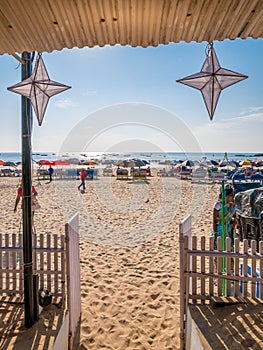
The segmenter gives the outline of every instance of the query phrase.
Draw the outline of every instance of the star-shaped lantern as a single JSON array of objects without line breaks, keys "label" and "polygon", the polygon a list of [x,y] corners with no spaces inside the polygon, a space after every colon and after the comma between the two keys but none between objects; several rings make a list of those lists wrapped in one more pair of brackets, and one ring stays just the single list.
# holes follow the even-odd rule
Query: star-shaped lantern
[{"label": "star-shaped lantern", "polygon": [[208,43],[208,50],[205,61],[200,72],[186,77],[181,79],[177,80],[177,82],[184,84],[197,89],[201,91],[203,98],[211,120],[213,119],[214,114],[220,94],[223,89],[228,87],[244,79],[248,78],[248,76],[239,73],[220,67],[216,54],[213,47],[213,43]]},{"label": "star-shaped lantern", "polygon": [[72,87],[50,80],[44,63],[41,54],[38,54],[36,61],[36,63],[31,76],[23,81],[12,86],[8,88],[8,90],[22,95],[30,99],[36,115],[38,120],[38,124],[41,126],[47,106],[50,97],[51,97]]}]

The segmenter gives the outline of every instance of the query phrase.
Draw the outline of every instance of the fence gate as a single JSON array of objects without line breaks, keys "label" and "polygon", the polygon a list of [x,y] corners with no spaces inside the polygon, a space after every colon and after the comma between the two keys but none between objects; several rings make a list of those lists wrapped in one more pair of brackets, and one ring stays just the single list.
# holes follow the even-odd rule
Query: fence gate
[{"label": "fence gate", "polygon": [[262,285],[263,271],[263,241],[259,242],[253,240],[249,241],[245,238],[241,243],[239,238],[235,238],[233,247],[231,247],[231,242],[228,236],[225,240],[225,250],[222,249],[222,238],[218,236],[217,243],[217,250],[214,250],[214,237],[203,237],[192,236],[191,219],[190,214],[180,223],[179,230],[180,258],[180,343],[181,349],[185,349],[185,334],[187,319],[187,311],[189,303],[196,304],[208,304],[213,297],[238,297],[247,298],[249,297],[263,299],[263,289]]},{"label": "fence gate", "polygon": [[79,245],[79,217],[76,213],[69,221],[65,226],[66,237],[67,245],[67,286],[68,298],[69,320],[69,345],[70,349],[77,349],[80,338],[81,307],[80,279],[80,268]]}]

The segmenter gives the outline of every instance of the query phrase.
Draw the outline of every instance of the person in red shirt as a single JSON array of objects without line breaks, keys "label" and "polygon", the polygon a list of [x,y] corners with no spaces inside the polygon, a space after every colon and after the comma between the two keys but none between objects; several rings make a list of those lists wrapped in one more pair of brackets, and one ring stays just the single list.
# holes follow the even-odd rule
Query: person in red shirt
[{"label": "person in red shirt", "polygon": [[[17,210],[17,207],[19,203],[21,198],[22,198],[22,187],[21,184],[18,188],[17,193],[17,195],[15,203],[14,212],[18,211]],[[32,186],[32,211],[34,211],[34,206],[35,208],[37,202],[36,195],[37,197],[37,192],[34,186]]]},{"label": "person in red shirt", "polygon": [[78,186],[78,189],[79,191],[82,185],[84,191],[86,188],[85,184],[86,176],[86,172],[83,168],[80,173],[81,184]]}]

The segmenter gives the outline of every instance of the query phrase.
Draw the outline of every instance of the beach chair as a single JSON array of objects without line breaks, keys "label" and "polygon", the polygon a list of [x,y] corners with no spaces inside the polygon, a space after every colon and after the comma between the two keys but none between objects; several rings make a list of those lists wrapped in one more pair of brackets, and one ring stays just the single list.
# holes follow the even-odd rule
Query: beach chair
[{"label": "beach chair", "polygon": [[226,174],[222,172],[213,172],[209,175],[209,179],[215,183],[216,182],[220,182],[226,178]]},{"label": "beach chair", "polygon": [[68,178],[77,179],[78,177],[78,170],[76,169],[68,169],[67,172],[67,176]]},{"label": "beach chair", "polygon": [[127,169],[117,169],[117,180],[122,179],[128,179],[129,177],[129,173]]},{"label": "beach chair", "polygon": [[103,171],[103,176],[113,176],[113,169],[111,168],[104,168]]},{"label": "beach chair", "polygon": [[261,173],[252,174],[252,175],[248,177],[243,173],[237,173],[233,175],[232,179],[232,183],[234,190],[235,193],[246,191],[251,189],[255,189],[263,186],[263,177]]},{"label": "beach chair", "polygon": [[87,169],[86,172],[86,180],[92,180],[96,178],[97,176],[97,171],[96,173],[95,169]]},{"label": "beach chair", "polygon": [[147,178],[147,174],[146,169],[135,169],[132,173],[132,179],[135,180],[146,180]]},{"label": "beach chair", "polygon": [[177,175],[180,179],[191,179],[192,177],[192,169],[185,166],[180,166],[182,167],[179,167]]},{"label": "beach chair", "polygon": [[38,169],[36,174],[37,176],[38,182],[40,179],[40,178],[44,179],[49,178],[49,173],[47,169]]},{"label": "beach chair", "polygon": [[168,176],[168,171],[167,173],[165,169],[161,169],[157,171],[157,176],[165,177]]},{"label": "beach chair", "polygon": [[192,174],[192,179],[191,177],[192,182],[206,182],[208,179],[208,173],[206,169],[201,167],[196,169],[195,169],[193,173]]}]

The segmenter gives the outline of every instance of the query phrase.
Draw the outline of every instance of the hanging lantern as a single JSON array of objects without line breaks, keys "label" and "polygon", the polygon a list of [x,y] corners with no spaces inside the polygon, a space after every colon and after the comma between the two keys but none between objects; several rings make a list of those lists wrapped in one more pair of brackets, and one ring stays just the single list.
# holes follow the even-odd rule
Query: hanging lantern
[{"label": "hanging lantern", "polygon": [[36,60],[36,63],[31,76],[23,81],[12,86],[7,89],[8,90],[22,95],[26,97],[31,100],[32,105],[38,121],[39,126],[41,126],[45,113],[50,96],[51,97],[72,87],[50,80],[41,53],[39,53]]},{"label": "hanging lantern", "polygon": [[221,67],[219,63],[215,52],[213,47],[213,43],[209,43],[207,47],[208,50],[205,61],[200,72],[175,81],[184,84],[197,89],[201,91],[203,98],[211,120],[213,119],[214,114],[218,101],[221,91],[226,88],[244,79],[248,78],[248,76],[226,69]]}]

